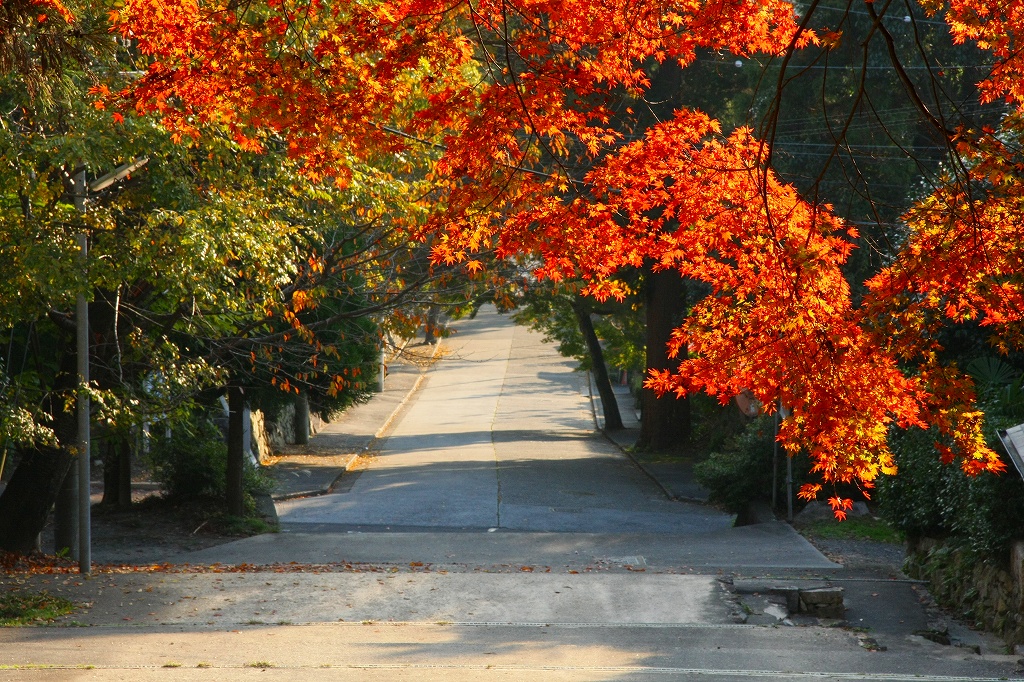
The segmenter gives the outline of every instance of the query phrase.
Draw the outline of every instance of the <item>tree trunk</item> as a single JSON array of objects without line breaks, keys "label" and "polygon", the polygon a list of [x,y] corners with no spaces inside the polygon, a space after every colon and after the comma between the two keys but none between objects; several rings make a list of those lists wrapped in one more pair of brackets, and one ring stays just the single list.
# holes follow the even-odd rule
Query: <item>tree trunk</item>
[{"label": "tree trunk", "polygon": [[119,466],[119,455],[114,438],[107,434],[103,446],[103,495],[101,501],[101,506],[119,506],[119,492],[118,484]]},{"label": "tree trunk", "polygon": [[591,360],[591,367],[601,400],[605,423],[605,430],[622,430],[623,425],[616,398],[610,382],[602,349],[590,317],[590,313],[586,306],[578,297],[570,302],[578,322],[579,328],[585,340]]},{"label": "tree trunk", "polygon": [[28,553],[37,548],[37,539],[57,498],[61,483],[74,461],[74,456],[69,449],[45,446],[20,449],[21,459],[0,499],[0,549],[13,552]]},{"label": "tree trunk", "polygon": [[295,444],[300,445],[308,445],[310,434],[310,407],[307,393],[297,394],[294,400],[294,407],[295,413],[294,418]]},{"label": "tree trunk", "polygon": [[102,504],[106,506],[115,506],[120,509],[127,509],[131,507],[131,459],[132,451],[130,439],[120,438],[112,434],[108,436],[104,452],[103,464],[104,490]]},{"label": "tree trunk", "polygon": [[[65,411],[64,398],[77,384],[74,353],[65,353],[58,361],[59,371],[54,379],[47,408],[52,418],[53,431],[58,442],[57,446],[24,446],[19,448],[20,461],[0,498],[0,549],[20,553],[32,552],[38,548],[38,538],[56,501],[63,482],[76,457],[74,448],[77,438],[77,420],[74,412]],[[65,339],[57,348],[74,348],[75,344]]]},{"label": "tree trunk", "polygon": [[118,474],[117,478],[118,498],[118,507],[121,509],[129,509],[132,504],[132,439],[123,436],[118,443]]},{"label": "tree trunk", "polygon": [[244,516],[244,501],[243,480],[244,460],[243,441],[244,395],[242,389],[237,387],[228,388],[229,417],[227,443],[228,447],[226,481],[227,512],[231,515],[238,516]]},{"label": "tree trunk", "polygon": [[431,345],[436,344],[438,335],[437,332],[439,331],[438,324],[440,316],[440,306],[433,304],[429,304],[427,320],[425,327],[425,343]]},{"label": "tree trunk", "polygon": [[[686,310],[686,295],[685,284],[679,273],[674,270],[654,272],[648,264],[645,268],[644,292],[646,323],[646,361],[648,369],[674,369],[675,361],[669,360],[667,347],[672,331],[681,324]],[[689,442],[691,427],[689,399],[666,395],[660,400],[652,390],[644,388],[641,395],[641,432],[636,447],[657,452],[684,449]]]},{"label": "tree trunk", "polygon": [[67,469],[60,485],[54,507],[54,522],[53,552],[58,555],[62,554],[77,561],[80,544],[79,539],[79,506],[78,502],[79,480],[77,464],[77,456],[72,456],[71,460],[72,464]]}]

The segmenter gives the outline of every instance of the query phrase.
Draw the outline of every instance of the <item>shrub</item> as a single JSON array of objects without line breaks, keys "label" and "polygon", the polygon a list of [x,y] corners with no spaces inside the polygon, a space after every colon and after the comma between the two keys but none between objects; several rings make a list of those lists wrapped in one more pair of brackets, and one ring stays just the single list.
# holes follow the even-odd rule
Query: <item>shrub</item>
[{"label": "shrub", "polygon": [[[175,426],[169,438],[155,438],[151,441],[149,456],[155,479],[161,483],[165,496],[176,501],[184,501],[210,499],[223,500],[226,495],[227,448],[222,431],[209,419],[200,419],[193,424]],[[254,494],[271,492],[273,482],[260,472],[247,458],[243,476],[246,511],[251,514],[255,509]]]},{"label": "shrub", "polygon": [[[741,412],[732,400],[724,406],[716,398],[703,393],[694,393],[689,396],[693,427],[692,439],[694,454],[700,459],[714,452],[719,452],[726,447],[727,440],[743,434],[752,420]],[[638,394],[642,384],[643,376],[640,375],[636,390]],[[773,425],[769,423],[766,428],[773,429]]]},{"label": "shrub", "polygon": [[[743,432],[726,439],[720,448],[710,453],[705,460],[695,465],[694,470],[697,481],[709,491],[711,501],[734,513],[743,512],[752,501],[772,498],[772,467],[774,447],[774,416],[762,415],[751,421]],[[801,456],[794,463],[795,488],[799,486],[807,469],[806,458]],[[780,454],[779,486],[784,486],[784,475],[785,455]]]},{"label": "shrub", "polygon": [[[942,464],[934,444],[941,439],[937,432],[916,429],[904,432],[894,432],[890,440],[898,468],[897,476],[883,478],[879,485],[880,513],[896,528],[905,532],[910,539],[929,537],[946,539],[951,547],[987,557],[1004,557],[1012,540],[1020,537],[1024,513],[1024,482],[1011,465],[1004,475],[981,474],[975,477],[966,476],[958,466]],[[985,405],[990,446],[1001,451],[995,431],[1013,424],[1012,418],[1005,416],[999,405]]]}]

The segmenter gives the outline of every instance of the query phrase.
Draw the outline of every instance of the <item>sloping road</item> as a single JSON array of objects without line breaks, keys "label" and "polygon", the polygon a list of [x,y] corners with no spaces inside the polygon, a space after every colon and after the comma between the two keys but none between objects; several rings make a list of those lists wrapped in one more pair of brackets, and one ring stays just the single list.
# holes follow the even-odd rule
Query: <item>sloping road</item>
[{"label": "sloping road", "polygon": [[249,564],[238,571],[99,575],[89,581],[41,576],[31,582],[92,605],[73,619],[89,627],[0,630],[0,680],[242,680],[358,680],[369,679],[494,680],[855,680],[982,681],[1015,676],[1015,657],[940,646],[910,634],[921,616],[914,592],[904,582],[848,583],[849,617],[871,628],[883,612],[891,625],[870,633],[852,628],[737,625],[737,606],[717,579],[724,573],[804,578],[838,569],[783,523],[731,528],[729,517],[704,507],[671,501],[618,450],[595,433],[582,378],[539,337],[485,309],[475,320],[459,323],[447,358],[433,369],[369,466],[337,493],[280,504],[283,532],[250,538],[191,554],[191,563]]},{"label": "sloping road", "polygon": [[297,524],[333,524],[336,530],[357,528],[365,530],[428,529],[595,533],[705,534],[729,528],[731,517],[702,506],[672,502],[612,444],[596,433],[583,375],[571,370],[574,363],[561,357],[536,334],[485,308],[475,319],[458,324],[458,334],[448,342],[451,352],[431,374],[371,465],[345,493],[279,504],[280,520],[294,529]]}]

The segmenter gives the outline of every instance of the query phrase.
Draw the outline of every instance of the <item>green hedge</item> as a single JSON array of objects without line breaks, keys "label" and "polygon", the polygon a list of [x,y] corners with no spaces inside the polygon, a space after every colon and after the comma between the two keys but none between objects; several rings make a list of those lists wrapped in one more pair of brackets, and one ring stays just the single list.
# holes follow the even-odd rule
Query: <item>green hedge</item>
[{"label": "green hedge", "polygon": [[[987,557],[1004,557],[1012,540],[1024,537],[1024,483],[1011,463],[1003,475],[982,474],[973,478],[965,475],[957,465],[943,465],[934,444],[941,438],[936,431],[913,430],[893,433],[890,441],[898,467],[898,475],[884,477],[879,486],[880,512],[891,525],[905,532],[910,539],[926,537],[945,539],[951,547]],[[998,406],[989,405],[987,427],[991,434],[990,445],[1001,452],[1002,448],[996,436],[996,430],[1011,425],[1012,418],[1000,416]]]},{"label": "green hedge", "polygon": [[[745,510],[750,503],[759,500],[770,500],[772,496],[772,465],[774,454],[774,416],[761,415],[750,422],[742,432],[728,438],[705,459],[694,466],[696,480],[709,491],[710,501],[720,505],[730,512],[739,513]],[[798,455],[794,460],[794,490],[806,481],[809,464],[806,456]],[[780,501],[785,501],[785,472],[786,458],[784,452],[780,450],[778,480]]]}]

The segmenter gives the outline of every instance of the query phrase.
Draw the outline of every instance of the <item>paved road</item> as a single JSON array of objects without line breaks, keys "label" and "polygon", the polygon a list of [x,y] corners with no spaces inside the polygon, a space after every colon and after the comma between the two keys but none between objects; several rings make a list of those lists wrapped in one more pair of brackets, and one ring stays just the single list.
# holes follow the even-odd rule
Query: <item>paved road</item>
[{"label": "paved road", "polygon": [[723,569],[822,570],[836,567],[784,523],[732,529],[732,517],[703,505],[668,500],[660,487],[596,430],[585,377],[538,335],[485,308],[475,319],[459,322],[456,334],[446,342],[449,353],[429,374],[411,403],[405,408],[369,467],[338,488],[345,492],[278,503],[284,532],[276,536],[260,536],[193,554],[190,561],[252,562],[256,556],[265,561],[333,562],[338,561],[446,564],[483,567],[527,564],[576,570],[613,566],[675,571]]},{"label": "paved road", "polygon": [[367,471],[361,473],[348,492],[280,504],[279,515],[284,524],[333,524],[337,530],[432,529],[552,532],[702,534],[730,528],[731,517],[706,507],[673,502],[613,445],[596,433],[583,375],[571,370],[574,363],[559,356],[535,334],[486,309],[475,318],[458,325],[459,334],[449,342],[451,355],[431,374]]},{"label": "paved road", "polygon": [[[843,573],[783,523],[731,528],[731,517],[702,506],[671,501],[619,451],[596,433],[582,376],[538,337],[485,309],[475,320],[459,323],[447,358],[434,368],[397,420],[371,465],[331,494],[279,504],[284,530],[189,554],[191,563],[273,564],[258,570],[99,575],[88,581],[39,575],[28,582],[92,605],[71,618],[88,627],[0,630],[0,680],[291,680],[431,679],[436,680],[794,680],[991,680],[1015,676],[1015,658],[989,646],[981,652],[938,645],[911,633],[927,624],[908,582],[846,580],[848,617],[869,629],[737,624],[747,613],[718,578],[734,573],[809,586],[823,574]],[[292,561],[325,565],[295,573]],[[770,604],[753,622],[773,623]]]}]

